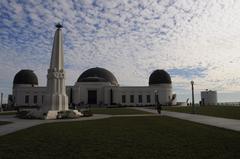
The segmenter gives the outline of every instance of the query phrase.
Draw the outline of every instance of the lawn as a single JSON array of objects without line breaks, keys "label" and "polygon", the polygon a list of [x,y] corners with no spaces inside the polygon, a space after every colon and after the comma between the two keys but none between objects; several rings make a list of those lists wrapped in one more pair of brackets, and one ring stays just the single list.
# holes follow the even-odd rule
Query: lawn
[{"label": "lawn", "polygon": [[0,121],[0,126],[3,125],[11,123],[12,122],[4,121]]},{"label": "lawn", "polygon": [[[240,107],[236,106],[197,106],[196,109],[196,113],[199,114],[212,116],[228,118],[235,119],[240,119]],[[163,107],[163,110],[166,110],[179,112],[192,113],[192,107]]]},{"label": "lawn", "polygon": [[16,115],[16,111],[11,111],[3,112],[5,111],[1,112],[0,111],[0,115]]},{"label": "lawn", "polygon": [[147,116],[149,117],[141,117],[111,118],[99,120],[75,122],[45,124],[19,131],[15,133],[0,137],[0,153],[1,159],[8,158],[32,158],[36,159],[40,158],[44,159],[53,158],[82,158],[87,159],[100,158],[104,159],[108,158],[121,159],[132,158],[141,159],[154,158],[159,159],[163,158],[168,159],[184,158],[195,159],[209,158],[214,159],[221,159],[240,158],[240,133],[190,122],[167,117]]},{"label": "lawn", "polygon": [[150,114],[150,113],[143,111],[133,109],[129,108],[93,108],[89,109],[94,113],[92,114],[103,114],[118,115],[123,115],[138,114]]},{"label": "lawn", "polygon": [[[91,108],[89,109],[93,112],[91,113],[98,114],[102,114],[117,115],[124,115],[139,114],[150,114],[150,113],[142,111],[129,108]],[[11,111],[13,112],[0,112],[0,115],[16,115],[16,111]]]}]

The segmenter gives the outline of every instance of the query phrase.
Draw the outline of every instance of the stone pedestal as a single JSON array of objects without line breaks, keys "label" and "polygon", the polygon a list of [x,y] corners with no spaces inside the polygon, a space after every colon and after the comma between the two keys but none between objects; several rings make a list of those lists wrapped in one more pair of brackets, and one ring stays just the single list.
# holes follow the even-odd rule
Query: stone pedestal
[{"label": "stone pedestal", "polygon": [[59,111],[55,110],[52,110],[48,111],[44,117],[44,119],[57,119],[57,116]]}]

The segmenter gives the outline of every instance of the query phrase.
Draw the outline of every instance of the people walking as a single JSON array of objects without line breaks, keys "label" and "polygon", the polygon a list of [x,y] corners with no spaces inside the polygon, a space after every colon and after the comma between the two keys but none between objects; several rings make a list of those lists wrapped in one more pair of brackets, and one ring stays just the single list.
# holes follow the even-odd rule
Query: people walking
[{"label": "people walking", "polygon": [[161,114],[162,105],[158,103],[157,106],[157,110],[158,114]]}]

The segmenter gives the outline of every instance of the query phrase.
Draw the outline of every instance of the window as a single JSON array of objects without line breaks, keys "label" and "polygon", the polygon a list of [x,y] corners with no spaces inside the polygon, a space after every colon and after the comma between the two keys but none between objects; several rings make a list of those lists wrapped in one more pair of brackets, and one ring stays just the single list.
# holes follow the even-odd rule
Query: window
[{"label": "window", "polygon": [[134,103],[134,95],[130,95],[130,103]]},{"label": "window", "polygon": [[150,95],[145,96],[147,97],[147,103],[150,103],[151,102],[151,98]]},{"label": "window", "polygon": [[37,104],[37,95],[34,95],[34,104]]},{"label": "window", "polygon": [[42,94],[42,105],[44,101],[44,96]]},{"label": "window", "polygon": [[126,95],[122,95],[122,103],[126,103]]},{"label": "window", "polygon": [[159,100],[158,95],[155,95],[155,104],[159,104]]},{"label": "window", "polygon": [[25,104],[28,104],[29,102],[29,95],[26,95],[25,98]]},{"label": "window", "polygon": [[142,103],[142,95],[138,95],[138,102],[141,103]]}]

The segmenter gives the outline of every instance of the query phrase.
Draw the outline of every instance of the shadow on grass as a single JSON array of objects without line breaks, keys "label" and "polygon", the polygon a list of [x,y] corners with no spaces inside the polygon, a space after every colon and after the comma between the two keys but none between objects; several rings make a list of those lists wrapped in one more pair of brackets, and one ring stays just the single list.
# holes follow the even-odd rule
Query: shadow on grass
[{"label": "shadow on grass", "polygon": [[124,115],[139,114],[152,114],[144,111],[142,111],[129,108],[90,108],[90,110],[91,110],[93,114],[102,114],[117,115]]}]

